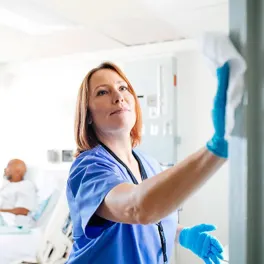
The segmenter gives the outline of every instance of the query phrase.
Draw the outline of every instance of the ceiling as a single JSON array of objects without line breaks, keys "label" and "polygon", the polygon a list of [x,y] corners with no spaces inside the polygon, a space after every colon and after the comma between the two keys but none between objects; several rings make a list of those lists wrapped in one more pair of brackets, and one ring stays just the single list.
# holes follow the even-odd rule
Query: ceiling
[{"label": "ceiling", "polygon": [[[0,62],[23,60],[42,57],[51,57],[69,54],[119,48],[129,46],[183,39],[194,37],[204,31],[212,30],[227,31],[228,27],[228,0],[95,0],[4,0],[0,0]],[[7,23],[1,19],[1,7],[30,20],[24,21],[14,25],[14,18],[8,15],[10,21]],[[63,24],[66,29],[58,30],[59,29],[45,30],[36,28],[32,31],[25,30],[26,24],[31,22],[35,25],[41,23],[46,25]]]}]

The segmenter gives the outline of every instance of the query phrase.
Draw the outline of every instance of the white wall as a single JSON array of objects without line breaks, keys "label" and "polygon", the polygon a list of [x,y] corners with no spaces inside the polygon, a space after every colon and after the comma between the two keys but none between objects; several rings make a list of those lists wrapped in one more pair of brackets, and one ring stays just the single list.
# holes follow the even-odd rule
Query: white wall
[{"label": "white wall", "polygon": [[[1,148],[0,153],[0,170],[2,171],[8,160],[15,158],[23,159],[28,165],[46,167],[47,165],[47,149],[54,149],[60,150],[65,149],[75,149],[73,129],[75,103],[78,89],[89,65],[83,62],[67,61],[60,59],[51,59],[41,61],[34,61],[26,63],[3,65],[0,69],[0,115],[1,129],[0,144]],[[68,164],[59,164],[53,168],[68,167]]]},{"label": "white wall", "polygon": [[133,47],[110,50],[92,53],[76,54],[70,56],[34,61],[30,61],[22,63],[0,64],[0,116],[1,128],[0,144],[1,148],[0,153],[0,171],[8,159],[15,157],[19,157],[27,161],[31,164],[43,163],[46,158],[46,153],[47,149],[61,149],[74,148],[73,123],[76,99],[78,90],[82,80],[89,69],[104,60],[114,60],[120,67],[122,65],[121,61],[134,59],[138,57],[169,53],[184,49],[193,49],[194,45],[192,41],[188,40],[163,43],[159,44],[152,44],[139,47]]},{"label": "white wall", "polygon": [[[91,66],[98,63],[97,58],[89,59],[79,55],[75,57],[53,59],[49,59],[18,64],[3,65],[0,69],[0,119],[1,125],[0,148],[0,171],[4,166],[8,159],[16,157],[23,159],[28,163],[36,165],[46,163],[46,149],[74,149],[73,123],[75,103],[78,89],[83,78]],[[203,146],[212,135],[212,128],[210,114],[212,99],[215,89],[215,81],[208,71],[197,52],[177,52],[178,64],[178,84],[177,88],[178,112],[178,131],[181,141],[178,150],[178,159],[181,160],[194,151]],[[227,221],[228,217],[227,196],[228,183],[227,178],[226,166],[214,176],[206,185],[183,205],[184,209],[180,217],[181,224],[192,225],[203,222],[213,223],[219,226],[217,234],[223,243],[227,243]],[[180,249],[180,264],[203,263],[186,250]]]},{"label": "white wall", "polygon": [[[181,138],[181,143],[178,149],[178,157],[180,161],[199,148],[204,146],[211,137],[213,132],[213,128],[211,120],[212,99],[214,95],[216,87],[216,80],[209,71],[203,61],[201,56],[196,52],[183,53],[178,55],[178,131]],[[207,223],[214,224],[218,227],[217,231],[212,233],[217,236],[225,246],[228,242],[228,163],[223,168],[218,171],[204,186],[183,204],[183,210],[180,214],[180,223],[187,226],[191,226],[201,223]],[[179,247],[178,252],[179,257],[178,259],[180,264],[193,264],[204,263],[189,251]]]}]

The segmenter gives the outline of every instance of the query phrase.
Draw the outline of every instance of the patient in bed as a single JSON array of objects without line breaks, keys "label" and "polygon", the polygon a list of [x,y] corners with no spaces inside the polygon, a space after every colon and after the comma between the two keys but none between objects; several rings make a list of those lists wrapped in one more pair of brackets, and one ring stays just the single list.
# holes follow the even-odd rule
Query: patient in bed
[{"label": "patient in bed", "polygon": [[0,190],[0,225],[13,226],[30,227],[32,223],[32,219],[29,213],[34,210],[36,206],[37,196],[36,189],[33,183],[28,180],[24,180],[24,176],[26,172],[26,167],[25,163],[21,160],[17,159],[12,159],[7,165],[4,171],[4,177],[7,181]]}]

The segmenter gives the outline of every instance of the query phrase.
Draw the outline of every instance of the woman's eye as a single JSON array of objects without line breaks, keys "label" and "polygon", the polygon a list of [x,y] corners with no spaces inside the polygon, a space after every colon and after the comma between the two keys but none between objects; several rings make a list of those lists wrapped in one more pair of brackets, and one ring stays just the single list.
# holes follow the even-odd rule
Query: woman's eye
[{"label": "woman's eye", "polygon": [[120,89],[121,91],[125,91],[128,90],[128,87],[124,86],[121,86]]},{"label": "woman's eye", "polygon": [[106,94],[108,92],[104,90],[100,90],[102,91],[98,91],[97,96],[101,96]]}]

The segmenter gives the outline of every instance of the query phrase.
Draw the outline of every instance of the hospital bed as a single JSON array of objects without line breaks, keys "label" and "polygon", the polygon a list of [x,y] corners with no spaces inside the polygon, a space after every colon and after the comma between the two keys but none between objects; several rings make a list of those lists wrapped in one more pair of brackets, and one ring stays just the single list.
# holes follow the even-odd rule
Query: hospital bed
[{"label": "hospital bed", "polygon": [[67,258],[72,246],[71,235],[72,226],[71,225],[65,192],[65,186],[68,176],[69,168],[52,168],[43,170],[34,168],[29,168],[26,177],[34,182],[38,190],[39,200],[39,208],[31,215],[35,220],[34,226],[30,229],[13,231],[0,231],[0,264],[7,264],[33,263],[50,264],[55,264],[64,263]]},{"label": "hospital bed", "polygon": [[59,264],[65,263],[68,257],[71,250],[72,244],[72,223],[70,218],[66,195],[65,184],[63,190],[61,194],[57,204],[44,232],[38,249],[37,256],[38,263],[53,264]]}]

